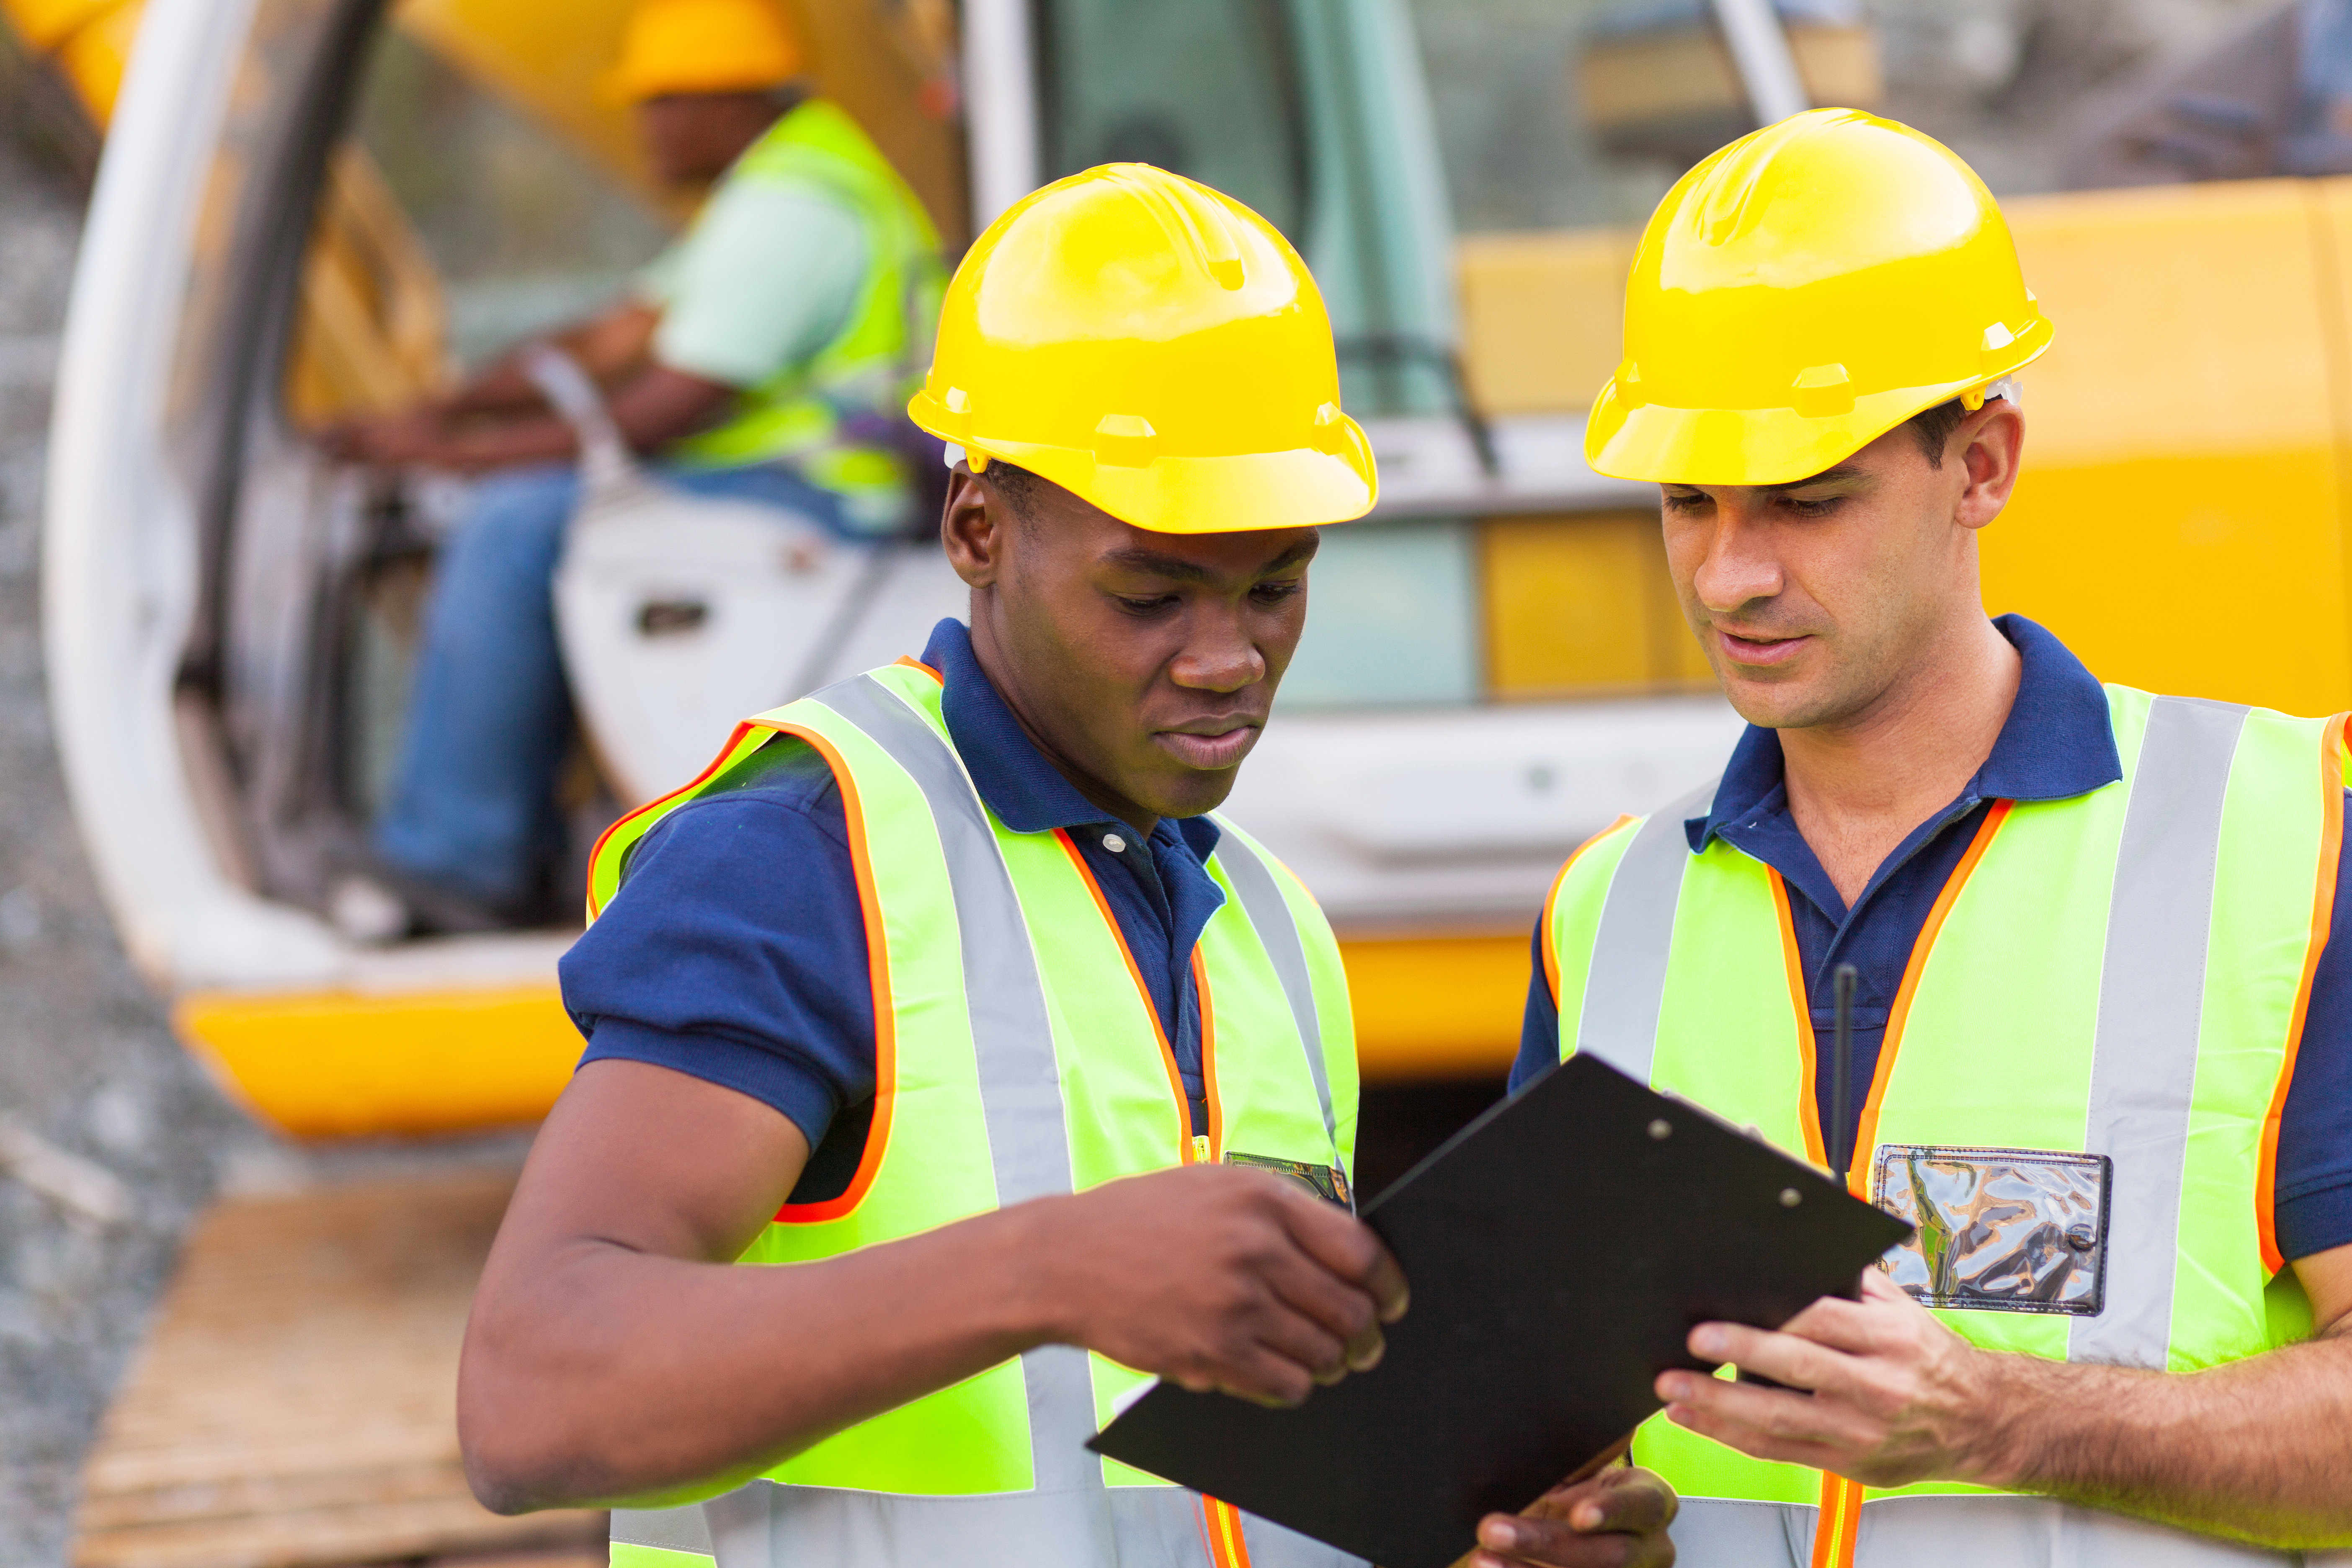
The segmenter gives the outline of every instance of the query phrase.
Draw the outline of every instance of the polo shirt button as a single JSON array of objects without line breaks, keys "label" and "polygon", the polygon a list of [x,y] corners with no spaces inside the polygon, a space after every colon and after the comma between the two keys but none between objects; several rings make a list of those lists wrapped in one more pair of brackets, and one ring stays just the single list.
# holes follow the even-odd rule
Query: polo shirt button
[{"label": "polo shirt button", "polygon": [[1126,840],[1120,836],[1115,833],[1109,833],[1103,836],[1101,842],[1106,849],[1115,854],[1123,852],[1127,847]]}]

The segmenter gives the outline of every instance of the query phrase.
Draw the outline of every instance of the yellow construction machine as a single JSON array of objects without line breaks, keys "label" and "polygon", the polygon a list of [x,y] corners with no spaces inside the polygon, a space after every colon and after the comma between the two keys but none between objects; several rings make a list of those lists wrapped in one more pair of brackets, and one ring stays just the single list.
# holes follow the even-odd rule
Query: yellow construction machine
[{"label": "yellow construction machine", "polygon": [[[626,0],[1,0],[18,37],[110,124],[60,363],[45,551],[47,645],[58,734],[84,836],[121,932],[193,1049],[264,1120],[298,1135],[429,1131],[534,1118],[562,1085],[580,1046],[553,985],[562,930],[379,942],[339,921],[329,868],[368,824],[398,727],[418,595],[454,482],[341,469],[305,433],[340,411],[395,406],[483,353],[618,290],[681,216],[641,176],[623,119],[594,89],[614,50]],[[1368,1082],[1498,1073],[1515,1048],[1529,924],[1551,868],[1584,835],[1703,778],[1738,732],[1670,599],[1650,491],[1594,477],[1580,458],[1583,411],[1613,362],[1631,230],[1454,236],[1420,63],[1401,0],[811,0],[822,87],[862,121],[923,196],[951,246],[1038,183],[1109,157],[1154,160],[1243,195],[1294,237],[1331,300],[1351,409],[1370,430],[1384,473],[1381,510],[1326,539],[1307,645],[1233,805],[1318,890],[1346,942]],[[2188,184],[2021,199],[2009,205],[2027,268],[2060,335],[2027,381],[2029,471],[1986,548],[1989,602],[2042,619],[2110,679],[2311,712],[2352,706],[2344,480],[2352,403],[2352,184],[2326,178]],[[1868,40],[1834,15],[1780,18],[1764,0],[1716,0],[1691,38],[1603,37],[1587,83],[1633,82],[1598,108],[1640,133],[1642,69],[1685,111],[1769,117],[1825,93],[1876,90]],[[944,584],[935,549],[876,562],[802,670],[811,681],[919,646]],[[627,795],[584,752],[573,788],[583,837]]]}]

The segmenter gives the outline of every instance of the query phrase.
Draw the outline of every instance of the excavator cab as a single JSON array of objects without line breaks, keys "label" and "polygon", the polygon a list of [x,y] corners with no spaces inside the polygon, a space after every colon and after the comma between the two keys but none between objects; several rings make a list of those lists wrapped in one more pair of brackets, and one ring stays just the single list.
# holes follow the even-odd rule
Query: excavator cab
[{"label": "excavator cab", "polygon": [[[100,879],[134,958],[173,998],[182,1036],[265,1119],[299,1134],[429,1131],[534,1118],[559,1090],[579,1049],[552,975],[572,924],[415,939],[344,876],[387,796],[434,557],[466,505],[466,480],[338,463],[316,437],[337,417],[399,407],[502,348],[614,298],[688,215],[641,166],[622,110],[599,95],[628,0],[148,0],[125,76],[89,100],[112,113],[61,365],[46,552],[48,653],[60,748]],[[1309,634],[1234,805],[1323,896],[1370,984],[1406,999],[1364,1034],[1369,1073],[1493,1070],[1510,994],[1475,1023],[1438,999],[1524,965],[1526,921],[1560,856],[1617,812],[1696,779],[1737,728],[1654,580],[1654,496],[1587,469],[1573,402],[1512,400],[1511,260],[1457,253],[1416,47],[1401,1],[845,0],[802,7],[824,92],[857,119],[922,198],[951,252],[1026,191],[1107,159],[1147,159],[1226,189],[1264,212],[1298,245],[1330,303],[1349,408],[1368,426],[1383,472],[1381,508],[1325,538]],[[635,531],[578,527],[559,593],[569,674],[585,732],[564,778],[570,886],[598,829],[622,808],[687,782],[742,714],[910,650],[962,599],[923,516],[882,542],[824,546],[736,510],[701,514],[694,550],[641,510]],[[95,58],[72,38],[42,44],[61,66]]]}]

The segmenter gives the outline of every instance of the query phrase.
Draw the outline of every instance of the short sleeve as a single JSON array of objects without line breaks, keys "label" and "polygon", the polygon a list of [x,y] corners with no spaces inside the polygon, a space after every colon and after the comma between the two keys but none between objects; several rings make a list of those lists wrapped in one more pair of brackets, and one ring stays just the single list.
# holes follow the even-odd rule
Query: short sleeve
[{"label": "short sleeve", "polygon": [[2283,1110],[2274,1171],[2277,1237],[2282,1255],[2291,1261],[2352,1243],[2352,900],[2340,867],[2327,944],[2315,969],[2294,1073]]},{"label": "short sleeve", "polygon": [[823,348],[846,323],[856,303],[867,263],[866,237],[856,215],[836,199],[811,186],[736,175],[720,184],[689,230],[639,281],[658,288],[663,315],[653,342],[654,358],[670,369],[740,389],[758,385]]},{"label": "short sleeve", "polygon": [[1559,1063],[1559,1009],[1546,979],[1543,949],[1548,935],[1543,919],[1538,918],[1530,945],[1531,976],[1523,1015],[1522,1040],[1508,1078],[1508,1090],[1516,1094]]},{"label": "short sleeve", "polygon": [[630,292],[638,302],[658,308],[667,306],[675,295],[678,272],[683,263],[686,237],[680,237],[670,243],[635,272],[630,281]]},{"label": "short sleeve", "polygon": [[839,793],[822,760],[796,742],[779,740],[761,754],[749,781],[677,809],[634,847],[621,889],[559,965],[564,1004],[589,1043],[582,1059],[635,1059],[669,1068],[761,1100],[794,1122],[817,1152],[843,1112],[869,1105],[875,1090],[874,1012],[864,929]]}]

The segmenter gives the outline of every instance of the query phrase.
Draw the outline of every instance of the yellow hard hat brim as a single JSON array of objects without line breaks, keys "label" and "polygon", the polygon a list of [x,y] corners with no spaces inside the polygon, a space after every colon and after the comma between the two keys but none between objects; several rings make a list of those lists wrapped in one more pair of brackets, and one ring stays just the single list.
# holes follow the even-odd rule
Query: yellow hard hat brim
[{"label": "yellow hard hat brim", "polygon": [[1378,475],[1369,439],[1354,419],[1342,414],[1329,427],[1329,447],[1213,456],[1159,454],[1116,461],[1089,449],[992,438],[961,428],[970,423],[949,413],[926,393],[918,393],[908,403],[908,416],[926,432],[968,451],[1026,468],[1138,529],[1167,534],[1209,534],[1326,526],[1357,520],[1370,511],[1378,500]]},{"label": "yellow hard hat brim", "polygon": [[1795,483],[1828,469],[1922,412],[2012,374],[2042,356],[2055,337],[2050,321],[2042,317],[2002,354],[1966,379],[1862,395],[1843,413],[1810,416],[1790,407],[1694,409],[1631,402],[1616,377],[1604,384],[1588,417],[1585,440],[1588,463],[1598,474],[1622,479],[1699,485],[1753,486]]}]

